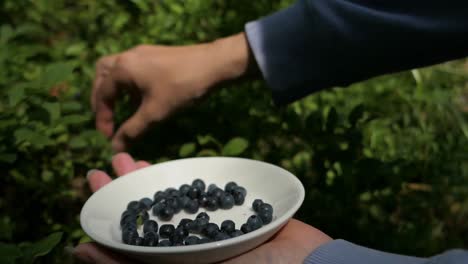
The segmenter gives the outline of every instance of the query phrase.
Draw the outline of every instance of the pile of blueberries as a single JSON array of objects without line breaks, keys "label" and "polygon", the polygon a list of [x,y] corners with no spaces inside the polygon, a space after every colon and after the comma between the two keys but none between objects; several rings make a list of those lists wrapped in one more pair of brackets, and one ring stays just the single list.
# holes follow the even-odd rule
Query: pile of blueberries
[{"label": "pile of blueberries", "polygon": [[[122,232],[122,239],[125,244],[151,247],[158,246],[162,247],[200,244],[223,240],[239,236],[254,231],[271,222],[273,217],[273,207],[259,199],[254,200],[252,207],[256,214],[250,216],[240,229],[236,229],[235,224],[232,220],[224,220],[220,227],[215,223],[210,223],[210,216],[204,212],[199,213],[194,220],[183,218],[176,227],[171,224],[164,224],[159,227],[157,221],[149,219],[148,211],[152,209],[152,213],[161,220],[170,221],[174,215],[182,210],[191,214],[197,213],[200,207],[204,208],[208,211],[214,211],[218,209],[230,209],[235,205],[240,205],[244,203],[247,192],[245,188],[237,185],[234,181],[226,184],[224,190],[213,184],[209,185],[205,193],[206,185],[201,179],[195,179],[191,185],[185,184],[181,185],[179,189],[169,188],[164,191],[157,191],[152,198],[143,198],[138,201],[131,201],[121,216],[120,225]],[[139,236],[138,229],[143,224],[143,237]]]}]

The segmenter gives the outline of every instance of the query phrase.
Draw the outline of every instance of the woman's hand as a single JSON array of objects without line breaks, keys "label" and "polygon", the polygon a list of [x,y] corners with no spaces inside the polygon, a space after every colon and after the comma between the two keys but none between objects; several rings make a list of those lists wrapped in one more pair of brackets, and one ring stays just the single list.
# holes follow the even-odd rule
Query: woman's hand
[{"label": "woman's hand", "polygon": [[[131,142],[153,124],[164,119],[174,112],[206,94],[217,83],[238,78],[246,72],[249,59],[249,49],[244,33],[236,35],[208,43],[195,45],[171,47],[154,45],[141,45],[124,52],[104,57],[98,60],[91,98],[91,103],[96,115],[96,127],[108,137],[113,137],[112,143],[115,151],[124,151]],[[140,103],[137,110],[114,134],[114,103],[125,90]]]},{"label": "woman's hand", "polygon": [[[321,245],[332,240],[331,238],[319,230],[300,221],[292,219],[272,238],[267,242],[252,250],[246,253],[228,260],[225,263],[294,263],[302,263],[305,258],[315,249]],[[73,251],[73,255],[79,259],[87,263],[101,263],[105,264],[128,263],[136,263],[136,261],[131,260],[124,256],[109,250],[94,243],[84,243],[77,246]],[[132,157],[126,153],[121,153],[114,156],[112,160],[112,165],[114,170],[119,177],[133,171],[151,165],[144,161],[134,161]],[[104,171],[92,170],[88,175],[88,179],[91,190],[94,192],[113,180]]]}]

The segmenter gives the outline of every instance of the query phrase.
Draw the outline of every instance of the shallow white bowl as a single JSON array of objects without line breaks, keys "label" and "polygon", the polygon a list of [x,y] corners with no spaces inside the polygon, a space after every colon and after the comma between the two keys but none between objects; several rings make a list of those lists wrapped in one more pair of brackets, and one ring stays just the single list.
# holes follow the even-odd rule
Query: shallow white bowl
[{"label": "shallow white bowl", "polygon": [[[263,243],[281,229],[300,207],[304,199],[304,188],[300,181],[291,173],[279,167],[264,162],[246,159],[221,157],[212,157],[208,158],[195,158],[176,160],[158,164],[132,172],[111,182],[92,195],[85,204],[82,209],[80,217],[81,225],[85,232],[98,243],[104,246],[146,263],[211,263],[227,259],[243,253],[254,248]],[[254,213],[250,206],[255,198],[259,198],[271,204],[274,209],[274,217],[272,222],[253,232],[231,239],[199,245],[171,247],[147,247],[127,245],[122,242],[119,224],[121,214],[130,201],[148,197],[152,198],[155,192],[170,187],[176,188],[185,183],[190,184],[196,177],[204,180],[207,186],[213,183],[223,188],[228,181],[234,181],[248,190],[244,205],[236,206],[229,210],[220,209],[213,212],[207,212],[210,216],[210,222],[214,222],[220,225],[222,221],[229,219],[234,221],[238,229]],[[183,218],[195,219],[196,214],[187,214],[182,211],[170,221],[166,222],[155,218],[149,211],[150,216],[156,220],[159,225],[169,223],[176,225]],[[200,208],[199,212],[206,210]]]}]

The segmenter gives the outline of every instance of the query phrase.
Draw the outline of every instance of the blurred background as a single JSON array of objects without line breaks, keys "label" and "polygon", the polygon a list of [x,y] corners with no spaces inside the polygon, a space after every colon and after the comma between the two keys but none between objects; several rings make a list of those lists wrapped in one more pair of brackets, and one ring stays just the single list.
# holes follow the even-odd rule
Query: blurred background
[{"label": "blurred background", "polygon": [[[221,89],[198,105],[182,112],[155,127],[129,152],[137,158],[156,162],[194,156],[238,156],[262,160],[282,166],[299,177],[306,189],[306,200],[296,217],[322,230],[334,238],[342,238],[377,249],[420,256],[435,254],[452,247],[468,247],[468,59],[380,77],[353,85],[347,89],[337,88],[314,94],[286,107],[278,108],[273,105],[268,89],[262,81],[241,82],[225,85],[236,89]],[[121,0],[105,1],[83,0],[1,0],[0,8],[0,263],[62,263],[67,259],[63,249],[89,240],[79,226],[79,210],[90,194],[85,177],[89,169],[98,168],[110,171],[111,145],[95,128],[89,100],[96,59],[104,55],[121,51],[142,43],[171,45],[204,42],[242,31],[245,23],[290,5],[292,0],[217,0],[209,1],[187,0]],[[117,121],[122,122],[133,110],[126,97],[117,106]]]}]

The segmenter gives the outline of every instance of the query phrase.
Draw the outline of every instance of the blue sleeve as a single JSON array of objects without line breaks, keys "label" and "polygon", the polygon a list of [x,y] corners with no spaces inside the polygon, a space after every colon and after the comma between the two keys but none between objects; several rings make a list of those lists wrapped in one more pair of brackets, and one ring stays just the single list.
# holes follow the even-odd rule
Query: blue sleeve
[{"label": "blue sleeve", "polygon": [[299,0],[297,3],[286,9],[261,19],[246,24],[245,31],[256,61],[265,79],[272,91],[275,102],[279,104],[288,103],[316,91],[335,86],[344,86],[379,75],[438,63],[468,56],[468,0],[390,0]]},{"label": "blue sleeve", "polygon": [[305,264],[359,264],[363,263],[370,264],[433,264],[464,264],[468,263],[468,251],[458,250],[452,250],[442,254],[429,258],[420,258],[400,255],[383,252],[359,246],[343,240],[335,240],[321,246],[312,252],[304,261]]}]

